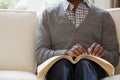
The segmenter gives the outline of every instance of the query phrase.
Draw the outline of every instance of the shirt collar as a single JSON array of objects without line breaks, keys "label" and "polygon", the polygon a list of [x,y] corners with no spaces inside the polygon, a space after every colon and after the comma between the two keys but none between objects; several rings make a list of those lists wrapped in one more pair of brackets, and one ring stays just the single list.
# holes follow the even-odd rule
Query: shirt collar
[{"label": "shirt collar", "polygon": [[84,1],[87,5],[87,6],[91,8],[91,5],[89,1],[88,0],[84,0]]},{"label": "shirt collar", "polygon": [[[68,7],[71,3],[66,0],[63,0],[63,4],[64,10],[67,10]],[[91,8],[91,5],[89,1],[87,0],[82,1],[87,4],[87,6]]]}]

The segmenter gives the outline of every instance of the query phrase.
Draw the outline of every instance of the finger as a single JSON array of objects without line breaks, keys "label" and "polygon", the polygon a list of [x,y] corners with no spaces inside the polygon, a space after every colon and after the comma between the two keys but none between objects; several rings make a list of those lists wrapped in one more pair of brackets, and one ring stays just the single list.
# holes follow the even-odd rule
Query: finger
[{"label": "finger", "polygon": [[81,54],[84,54],[88,52],[84,49],[86,48],[83,48],[80,44],[78,48],[78,49]]},{"label": "finger", "polygon": [[101,49],[101,45],[99,44],[97,44],[97,45],[93,51],[93,55],[96,55],[99,51]]},{"label": "finger", "polygon": [[79,49],[77,48],[73,50],[74,54],[76,54],[78,57],[81,53],[77,50]]},{"label": "finger", "polygon": [[93,55],[93,52],[95,48],[97,45],[96,41],[95,43],[92,44],[90,48],[90,52],[88,52],[92,54],[90,55]]},{"label": "finger", "polygon": [[77,47],[81,44],[79,44],[78,43],[73,46],[73,47]]},{"label": "finger", "polygon": [[70,51],[74,51],[77,47],[78,46],[73,46]]},{"label": "finger", "polygon": [[80,44],[75,44],[77,45],[73,46],[73,49],[72,49],[74,53],[78,55],[78,57],[81,53],[82,54],[79,50]]},{"label": "finger", "polygon": [[96,56],[101,57],[104,55],[104,50],[101,46],[100,49],[98,53],[97,52]]},{"label": "finger", "polygon": [[71,52],[70,55],[74,58],[75,57],[76,59],[77,55],[73,52]]},{"label": "finger", "polygon": [[88,54],[93,54],[89,52],[91,52],[91,48],[86,49],[88,50]]},{"label": "finger", "polygon": [[73,48],[71,50],[72,53],[73,51],[75,55],[76,54],[78,56],[80,54],[78,50],[77,51],[78,46],[77,45],[73,46]]},{"label": "finger", "polygon": [[81,45],[77,43],[75,46],[79,46]]}]

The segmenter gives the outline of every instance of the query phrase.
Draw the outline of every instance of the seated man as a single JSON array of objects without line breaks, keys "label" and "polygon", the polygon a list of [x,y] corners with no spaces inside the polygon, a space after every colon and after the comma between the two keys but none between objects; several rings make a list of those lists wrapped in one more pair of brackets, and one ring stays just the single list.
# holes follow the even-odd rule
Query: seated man
[{"label": "seated man", "polygon": [[[96,7],[87,0],[63,0],[57,4],[50,7],[44,10],[43,14],[40,18],[37,35],[36,44],[35,50],[36,50],[38,65],[40,64],[49,58],[58,55],[69,55],[73,58],[75,58],[80,55],[87,53],[95,56],[100,57],[108,61],[115,66],[118,64],[119,54],[118,47],[118,43],[116,35],[115,26],[113,21],[110,15],[107,11],[100,9]],[[95,63],[86,59],[84,59],[80,60],[77,64],[71,64],[68,60],[64,59],[63,59],[54,64],[47,74],[46,76],[46,80],[99,80],[102,78],[107,76],[106,72],[98,65]]]}]

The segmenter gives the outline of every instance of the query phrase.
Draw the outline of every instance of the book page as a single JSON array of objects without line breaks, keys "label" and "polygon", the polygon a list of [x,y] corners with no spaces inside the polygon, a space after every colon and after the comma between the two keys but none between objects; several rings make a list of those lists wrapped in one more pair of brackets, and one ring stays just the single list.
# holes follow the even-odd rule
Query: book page
[{"label": "book page", "polygon": [[39,66],[38,67],[37,71],[39,79],[42,80],[46,79],[45,78],[45,76],[51,67],[58,61],[62,59],[68,59],[71,63],[75,64],[76,63],[80,60],[84,58],[87,59],[88,59],[96,63],[102,67],[108,74],[110,76],[114,75],[114,67],[107,61],[101,58],[91,55],[88,55],[84,54],[86,55],[81,55],[77,57],[77,58],[73,60],[71,56],[62,55],[58,56],[53,56],[55,57],[50,58],[43,63]]}]

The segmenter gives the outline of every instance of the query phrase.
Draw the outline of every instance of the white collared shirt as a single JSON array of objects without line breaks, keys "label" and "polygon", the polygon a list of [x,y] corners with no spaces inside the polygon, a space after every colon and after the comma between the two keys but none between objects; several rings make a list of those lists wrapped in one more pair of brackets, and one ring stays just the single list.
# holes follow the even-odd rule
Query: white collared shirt
[{"label": "white collared shirt", "polygon": [[83,24],[83,22],[85,19],[88,13],[88,10],[90,6],[90,2],[89,4],[88,0],[84,0],[83,2],[79,4],[75,12],[73,12],[74,5],[66,0],[67,2],[65,7],[66,11],[66,16],[67,14],[68,18],[75,27],[78,28],[79,27],[82,22]]}]

